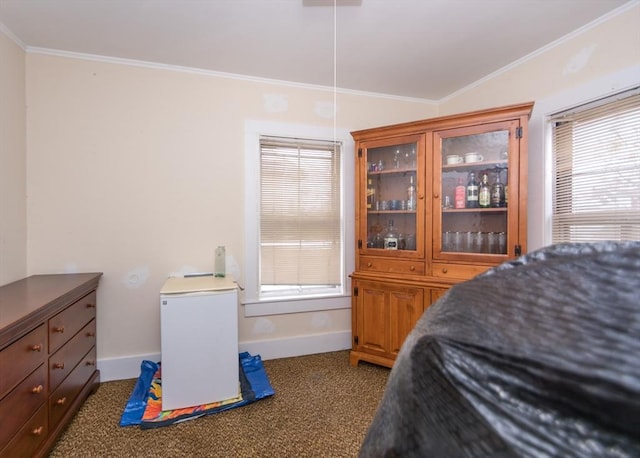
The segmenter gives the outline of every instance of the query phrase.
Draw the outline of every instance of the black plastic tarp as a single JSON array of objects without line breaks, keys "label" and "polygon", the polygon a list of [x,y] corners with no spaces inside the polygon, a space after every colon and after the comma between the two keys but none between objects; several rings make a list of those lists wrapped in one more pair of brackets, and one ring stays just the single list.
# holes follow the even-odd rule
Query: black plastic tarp
[{"label": "black plastic tarp", "polygon": [[567,244],[550,246],[501,265],[473,279],[455,286],[425,312],[404,344],[392,370],[384,396],[362,446],[360,456],[437,457],[640,457],[640,242],[604,242],[597,244]]}]

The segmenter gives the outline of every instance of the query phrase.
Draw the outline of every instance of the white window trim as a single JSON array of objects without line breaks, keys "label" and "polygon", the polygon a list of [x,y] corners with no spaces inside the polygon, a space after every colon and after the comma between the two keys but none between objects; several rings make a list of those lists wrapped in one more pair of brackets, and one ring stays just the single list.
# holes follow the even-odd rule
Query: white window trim
[{"label": "white window trim", "polygon": [[[349,274],[355,269],[354,253],[355,225],[354,200],[354,142],[348,130],[304,125],[248,120],[245,124],[245,221],[244,298],[242,302],[244,306],[244,316],[249,317],[351,308],[351,290]],[[260,299],[259,294],[259,200],[260,170],[260,145],[259,140],[261,135],[267,136],[334,140],[342,142],[341,154],[343,217],[345,224],[343,228],[344,251],[343,264],[343,294],[331,297],[325,296],[316,298],[308,297],[297,297],[282,299]]]},{"label": "white window trim", "polygon": [[[546,246],[552,243],[552,222],[553,204],[552,200],[553,174],[552,129],[549,121],[550,117],[555,113],[597,100],[637,86],[640,73],[640,64],[629,67],[552,96],[535,102],[534,109],[529,124],[529,168],[528,239],[529,251]],[[541,192],[531,189],[532,183],[543,183]],[[542,176],[537,176],[531,173],[535,170],[539,170]],[[538,162],[539,168],[530,167],[534,161]],[[539,153],[543,157],[536,158]]]}]

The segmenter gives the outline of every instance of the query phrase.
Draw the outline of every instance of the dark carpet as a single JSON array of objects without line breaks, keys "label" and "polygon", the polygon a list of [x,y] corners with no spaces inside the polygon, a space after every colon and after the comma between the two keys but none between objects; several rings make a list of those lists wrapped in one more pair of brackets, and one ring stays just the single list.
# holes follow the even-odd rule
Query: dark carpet
[{"label": "dark carpet", "polygon": [[252,404],[178,424],[156,429],[142,430],[138,426],[119,427],[120,416],[135,383],[135,379],[102,383],[96,393],[90,396],[51,452],[50,457],[267,457],[355,457],[381,398],[389,375],[389,369],[361,362],[358,367],[350,367],[348,350],[306,356],[264,361],[264,366],[276,395]]}]

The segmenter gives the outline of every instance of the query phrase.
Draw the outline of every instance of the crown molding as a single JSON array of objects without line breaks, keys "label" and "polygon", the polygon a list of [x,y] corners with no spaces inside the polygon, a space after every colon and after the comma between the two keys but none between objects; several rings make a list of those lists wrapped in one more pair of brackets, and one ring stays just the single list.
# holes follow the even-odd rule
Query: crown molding
[{"label": "crown molding", "polygon": [[335,93],[389,99],[408,102],[434,105],[438,102],[432,100],[387,94],[354,90],[329,86],[310,84],[231,73],[161,63],[131,59],[73,52],[46,48],[27,46],[25,52],[32,54],[40,54],[75,59],[146,68],[193,74],[273,85]]},{"label": "crown molding", "polygon": [[68,58],[147,68],[202,75],[221,78],[295,88],[342,94],[377,98],[431,105],[437,107],[483,84],[488,81],[513,69],[531,60],[603,23],[640,5],[640,0],[632,0],[616,9],[535,51],[487,75],[460,89],[437,100],[394,95],[335,87],[303,83],[238,74],[138,60],[64,51],[46,48],[28,46],[0,21],[0,31],[6,35],[27,53],[42,54]]},{"label": "crown molding", "polygon": [[26,52],[27,48],[26,44],[15,35],[4,23],[0,22],[0,32],[4,33],[5,35],[13,41],[21,48]]}]

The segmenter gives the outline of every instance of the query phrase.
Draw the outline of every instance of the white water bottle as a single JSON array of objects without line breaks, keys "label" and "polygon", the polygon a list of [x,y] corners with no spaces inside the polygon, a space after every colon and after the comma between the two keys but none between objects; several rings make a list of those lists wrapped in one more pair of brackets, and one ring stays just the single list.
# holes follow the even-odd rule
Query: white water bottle
[{"label": "white water bottle", "polygon": [[215,251],[214,274],[215,277],[225,277],[226,273],[225,260],[225,246],[218,246]]}]

